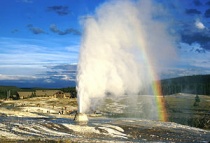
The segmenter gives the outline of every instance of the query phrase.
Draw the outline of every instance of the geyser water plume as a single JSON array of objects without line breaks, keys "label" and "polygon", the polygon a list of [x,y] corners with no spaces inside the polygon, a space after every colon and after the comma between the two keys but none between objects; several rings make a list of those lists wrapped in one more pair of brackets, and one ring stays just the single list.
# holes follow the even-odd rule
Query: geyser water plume
[{"label": "geyser water plume", "polygon": [[120,96],[125,94],[130,95],[137,94],[146,90],[148,94],[153,94],[152,89],[147,85],[150,85],[152,81],[157,80],[153,73],[166,64],[171,63],[169,62],[175,55],[174,44],[173,38],[168,34],[166,25],[156,18],[154,18],[154,11],[156,8],[150,0],[143,0],[138,2],[134,2],[125,0],[118,0],[105,3],[98,8],[93,16],[88,16],[84,23],[84,33],[81,45],[79,61],[78,65],[77,82],[79,113],[87,112],[94,108],[108,93],[116,96]]}]

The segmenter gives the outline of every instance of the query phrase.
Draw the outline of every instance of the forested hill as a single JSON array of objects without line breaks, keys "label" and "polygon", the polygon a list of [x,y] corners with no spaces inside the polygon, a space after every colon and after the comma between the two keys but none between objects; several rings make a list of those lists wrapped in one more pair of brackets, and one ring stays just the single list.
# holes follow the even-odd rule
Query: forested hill
[{"label": "forested hill", "polygon": [[174,78],[162,80],[161,79],[162,91],[164,95],[168,95],[182,92],[183,93],[199,94],[206,95],[210,95],[210,75],[195,75],[191,76],[186,76]]}]

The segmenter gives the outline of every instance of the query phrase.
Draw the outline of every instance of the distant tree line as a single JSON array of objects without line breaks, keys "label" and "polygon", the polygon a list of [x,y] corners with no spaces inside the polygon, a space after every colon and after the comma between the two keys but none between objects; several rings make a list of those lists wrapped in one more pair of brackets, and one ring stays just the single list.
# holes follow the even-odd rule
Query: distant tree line
[{"label": "distant tree line", "polygon": [[[0,99],[5,99],[10,97],[8,97],[7,97],[9,92],[11,98],[12,97],[14,97],[14,95],[18,95],[17,92],[20,91],[31,91],[32,93],[31,97],[35,97],[36,96],[35,94],[35,90],[46,90],[48,89],[40,88],[20,88],[13,86],[0,86]],[[60,90],[67,93],[70,93],[72,98],[76,98],[77,96],[77,94],[76,87],[65,87],[67,88],[54,89],[56,90]]]},{"label": "distant tree line", "polygon": [[210,95],[210,75],[197,75],[193,76],[186,76],[182,77],[174,78],[169,79],[161,80],[162,91],[164,95],[168,95],[178,93],[186,93],[195,94]]}]

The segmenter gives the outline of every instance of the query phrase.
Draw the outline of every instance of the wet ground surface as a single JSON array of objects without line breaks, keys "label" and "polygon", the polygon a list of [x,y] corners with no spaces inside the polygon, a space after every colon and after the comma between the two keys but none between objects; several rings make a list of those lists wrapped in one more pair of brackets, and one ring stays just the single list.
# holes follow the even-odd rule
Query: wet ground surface
[{"label": "wet ground surface", "polygon": [[210,140],[210,131],[200,129],[169,122],[161,122],[148,120],[126,119],[117,119],[100,117],[94,118],[89,118],[89,121],[87,125],[79,125],[74,122],[73,119],[63,118],[41,118],[7,117],[0,117],[0,136],[3,141],[8,142],[54,142],[106,142],[199,142],[208,143]]},{"label": "wet ground surface", "polygon": [[173,123],[166,123],[153,121],[145,120],[140,120],[130,121],[124,120],[122,121],[118,120],[120,121],[116,121],[112,124],[117,125],[118,125],[124,129],[126,134],[129,134],[133,140],[138,141],[144,141],[148,142],[152,141],[169,142],[209,142],[210,140],[210,132],[208,132],[194,128]]},{"label": "wet ground surface", "polygon": [[[203,130],[198,128],[188,127],[193,126],[208,129],[210,122],[209,116],[202,117],[209,113],[209,97],[203,96],[200,97],[202,102],[198,108],[193,106],[194,96],[183,94],[185,95],[176,95],[168,97],[167,98],[169,120],[177,123],[152,121],[153,120],[158,120],[157,115],[156,108],[152,106],[154,102],[154,98],[150,96],[144,96],[136,98],[121,97],[116,99],[107,99],[95,115],[89,115],[89,122],[85,125],[79,125],[74,122],[73,119],[76,112],[67,112],[68,111],[77,111],[76,100],[61,101],[57,99],[45,98],[33,98],[24,100],[12,101],[2,101],[0,111],[0,143],[11,142],[33,142],[37,143],[48,142],[64,143],[75,142],[124,142],[168,142],[172,143],[175,142],[195,142],[206,143],[210,142],[210,130]],[[63,107],[67,107],[66,114],[58,114]],[[203,123],[200,121],[205,121],[203,126],[197,126],[197,123]],[[189,122],[191,118],[195,119],[196,122]],[[192,101],[189,105],[185,103],[190,101]],[[41,107],[35,105],[39,103]]]}]

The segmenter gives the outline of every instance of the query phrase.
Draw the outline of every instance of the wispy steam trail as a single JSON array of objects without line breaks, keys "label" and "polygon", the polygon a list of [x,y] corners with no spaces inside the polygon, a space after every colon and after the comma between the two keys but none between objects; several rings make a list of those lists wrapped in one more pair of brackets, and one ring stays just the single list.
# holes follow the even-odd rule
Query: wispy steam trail
[{"label": "wispy steam trail", "polygon": [[129,95],[138,93],[145,89],[147,85],[155,79],[150,76],[148,70],[152,69],[159,70],[159,68],[169,63],[170,59],[174,57],[175,52],[173,42],[174,39],[168,34],[166,25],[153,17],[153,13],[155,8],[149,0],[143,0],[139,2],[135,2],[119,0],[117,1],[110,1],[102,5],[97,9],[95,14],[84,21],[84,31],[83,40],[81,44],[80,58],[79,61],[77,79],[77,85],[79,101],[79,112],[87,112],[95,106],[95,100],[100,100],[104,98],[107,93],[117,96],[125,95],[125,93]]}]

